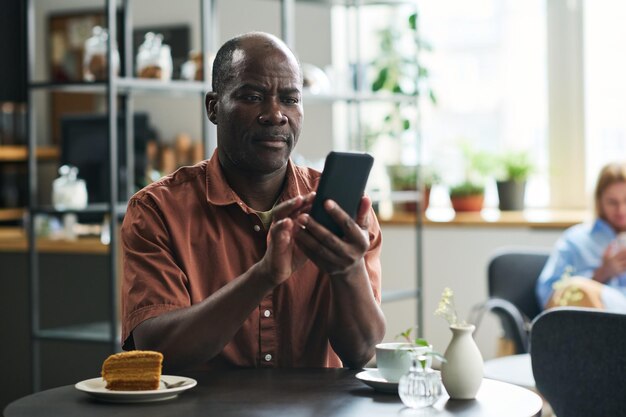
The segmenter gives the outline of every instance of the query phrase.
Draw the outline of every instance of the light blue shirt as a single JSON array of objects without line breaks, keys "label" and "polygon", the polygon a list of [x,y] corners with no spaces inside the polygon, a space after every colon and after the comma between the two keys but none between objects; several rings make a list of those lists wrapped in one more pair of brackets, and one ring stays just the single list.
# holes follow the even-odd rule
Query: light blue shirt
[{"label": "light blue shirt", "polygon": [[[598,219],[594,222],[579,224],[567,229],[556,243],[556,247],[551,254],[537,282],[536,293],[541,306],[545,306],[553,291],[553,286],[562,276],[565,272],[567,267],[571,267],[571,275],[592,278],[596,269],[601,266],[603,255],[608,245],[616,238],[616,234],[612,227],[602,219]],[[607,281],[607,285],[619,289],[623,292],[626,287],[626,273]]]}]

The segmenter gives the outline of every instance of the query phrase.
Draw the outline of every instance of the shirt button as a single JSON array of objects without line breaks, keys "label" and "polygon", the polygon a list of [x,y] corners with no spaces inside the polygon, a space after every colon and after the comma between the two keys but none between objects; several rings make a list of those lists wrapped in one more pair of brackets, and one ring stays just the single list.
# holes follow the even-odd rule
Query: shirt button
[{"label": "shirt button", "polygon": [[270,310],[265,310],[263,313],[264,316],[266,317],[270,317],[271,313]]},{"label": "shirt button", "polygon": [[254,225],[253,229],[257,232],[261,230],[259,229],[261,229],[259,225]]},{"label": "shirt button", "polygon": [[271,361],[272,357],[272,355],[270,354],[266,354],[264,358],[267,362]]}]

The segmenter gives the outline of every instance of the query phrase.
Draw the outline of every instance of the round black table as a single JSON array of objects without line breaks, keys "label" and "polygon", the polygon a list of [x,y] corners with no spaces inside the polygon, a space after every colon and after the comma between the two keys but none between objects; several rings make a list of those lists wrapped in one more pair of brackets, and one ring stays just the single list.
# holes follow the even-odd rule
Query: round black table
[{"label": "round black table", "polygon": [[396,394],[378,393],[354,377],[357,371],[344,369],[248,369],[242,370],[217,371],[201,375],[189,375],[198,380],[198,385],[173,399],[159,402],[126,404],[100,402],[77,390],[71,385],[39,392],[14,401],[4,411],[4,417],[45,417],[56,416],[73,417],[126,416],[133,417],[188,416],[206,416],[235,417],[239,416],[304,417],[321,416],[328,417],[339,416],[343,417],[428,416],[525,417],[541,415],[542,401],[538,395],[524,388],[503,382],[484,379],[476,400],[451,400],[445,395],[432,407],[419,410],[412,410],[405,407]]}]

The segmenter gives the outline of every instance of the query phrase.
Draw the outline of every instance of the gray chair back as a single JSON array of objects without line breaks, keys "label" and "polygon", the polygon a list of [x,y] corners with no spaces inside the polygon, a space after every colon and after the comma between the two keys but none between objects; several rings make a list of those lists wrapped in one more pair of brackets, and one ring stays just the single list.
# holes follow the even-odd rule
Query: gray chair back
[{"label": "gray chair back", "polygon": [[536,282],[549,256],[549,251],[511,250],[502,250],[492,257],[488,265],[488,281],[489,299],[478,307],[478,311],[489,311],[495,314],[500,320],[504,334],[504,338],[513,342],[516,353],[528,353],[530,321],[541,312],[535,293]]},{"label": "gray chair back", "polygon": [[535,292],[535,286],[538,278],[549,256],[549,252],[514,251],[500,252],[492,258],[488,267],[488,285],[490,297],[505,299],[513,304],[530,320],[537,316],[541,311]]},{"label": "gray chair back", "polygon": [[537,388],[549,403],[558,417],[626,416],[626,319],[626,315],[590,309],[568,307],[548,310],[539,315],[533,322],[530,349],[533,372]]}]

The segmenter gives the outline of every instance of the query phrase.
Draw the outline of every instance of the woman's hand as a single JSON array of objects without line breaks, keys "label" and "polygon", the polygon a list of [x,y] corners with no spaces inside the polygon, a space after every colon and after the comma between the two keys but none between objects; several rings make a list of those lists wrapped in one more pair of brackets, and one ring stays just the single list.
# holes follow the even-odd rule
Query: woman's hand
[{"label": "woman's hand", "polygon": [[626,249],[619,249],[616,253],[614,245],[609,245],[603,255],[602,264],[594,273],[593,279],[604,284],[612,278],[620,275],[626,272]]}]

